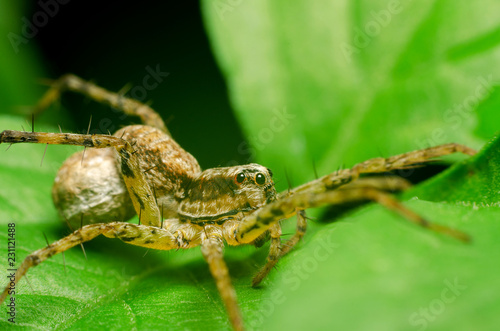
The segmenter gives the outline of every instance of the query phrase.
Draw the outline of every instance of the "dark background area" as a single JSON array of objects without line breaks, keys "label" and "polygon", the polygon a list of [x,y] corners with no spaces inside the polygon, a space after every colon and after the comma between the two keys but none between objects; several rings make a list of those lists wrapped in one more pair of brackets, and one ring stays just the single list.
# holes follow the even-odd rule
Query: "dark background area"
[{"label": "dark background area", "polygon": [[[152,107],[162,115],[173,136],[183,147],[197,158],[203,168],[227,165],[232,162],[245,163],[249,156],[239,154],[237,148],[244,140],[230,107],[225,83],[213,57],[203,25],[198,1],[173,1],[151,2],[123,1],[72,1],[59,7],[46,26],[41,28],[34,41],[39,47],[48,77],[54,79],[66,73],[72,73],[91,81],[109,90],[118,92],[127,85],[131,88],[143,85],[143,79],[148,73],[146,67],[155,68],[159,65],[160,71],[170,73],[155,89],[148,91],[144,101],[152,103]],[[133,117],[124,119],[119,113],[111,111],[109,107],[92,102],[87,98],[67,92],[62,99],[62,105],[71,115],[74,123],[60,123],[65,131],[86,132],[92,114],[92,133],[116,131],[119,127],[138,122]],[[38,11],[43,10],[36,1],[32,1],[26,16],[30,18]]]}]

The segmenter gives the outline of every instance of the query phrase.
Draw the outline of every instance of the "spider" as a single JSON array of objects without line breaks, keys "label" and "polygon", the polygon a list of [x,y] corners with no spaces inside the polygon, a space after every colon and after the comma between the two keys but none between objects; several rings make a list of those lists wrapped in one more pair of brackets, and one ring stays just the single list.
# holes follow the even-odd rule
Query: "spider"
[{"label": "spider", "polygon": [[[36,106],[35,113],[41,112],[57,99],[64,90],[71,90],[140,118],[142,124],[126,126],[112,135],[30,132],[5,130],[0,135],[0,143],[31,143],[85,146],[90,148],[75,154],[66,160],[56,176],[52,192],[54,203],[62,219],[67,220],[69,224],[78,225],[84,214],[87,224],[64,238],[30,254],[17,270],[15,277],[16,284],[30,268],[61,252],[101,235],[119,239],[126,243],[158,250],[185,249],[200,246],[225,306],[230,322],[235,330],[244,330],[244,325],[238,306],[236,297],[223,256],[224,245],[252,245],[259,247],[270,240],[270,247],[266,263],[253,279],[252,286],[259,285],[277,263],[279,259],[292,250],[305,234],[307,226],[306,209],[326,205],[367,200],[375,201],[400,214],[406,219],[422,227],[465,241],[469,240],[468,235],[455,229],[429,222],[405,207],[386,192],[406,189],[410,184],[400,177],[359,177],[364,174],[384,173],[392,170],[413,167],[433,158],[457,152],[474,155],[475,151],[465,146],[453,143],[411,152],[387,158],[376,158],[360,163],[349,169],[340,170],[279,194],[274,187],[272,170],[255,163],[239,166],[215,168],[202,171],[195,158],[174,141],[160,116],[149,106],[99,87],[69,73],[55,81]],[[288,241],[282,243],[280,222],[295,215],[297,219],[296,231]],[[137,214],[139,225],[125,222]],[[7,299],[8,286],[0,296],[0,303]]]}]

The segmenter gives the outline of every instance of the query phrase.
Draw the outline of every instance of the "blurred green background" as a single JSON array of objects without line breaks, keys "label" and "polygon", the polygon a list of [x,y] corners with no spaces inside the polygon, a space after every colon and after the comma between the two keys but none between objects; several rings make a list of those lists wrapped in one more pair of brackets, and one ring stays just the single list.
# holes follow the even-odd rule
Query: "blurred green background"
[{"label": "blurred green background", "polygon": [[[174,138],[198,159],[203,168],[256,161],[273,169],[279,190],[287,189],[286,173],[294,186],[314,178],[315,169],[321,175],[372,157],[387,156],[442,143],[459,142],[479,149],[498,132],[499,114],[500,5],[495,1],[287,1],[227,0],[145,3],[122,1],[76,1],[44,8],[35,2],[0,1],[0,64],[0,130],[28,128],[26,106],[33,105],[46,88],[38,83],[71,72],[113,91],[141,86],[149,66],[170,74],[144,98],[165,118]],[[475,241],[470,246],[412,227],[376,205],[346,215],[339,224],[331,214],[312,225],[303,245],[286,257],[259,290],[250,288],[251,277],[265,261],[266,249],[227,248],[228,262],[248,329],[260,329],[425,330],[493,330],[497,324],[498,299],[498,241],[498,143],[492,143],[480,158],[457,167],[403,196],[409,206],[430,219],[471,233]],[[19,284],[17,326],[38,329],[100,327],[116,329],[229,329],[216,288],[197,249],[184,252],[150,252],[103,238],[87,244],[88,262],[76,248],[66,253],[66,272],[59,255],[28,273],[33,290],[24,281]],[[19,260],[45,244],[43,233],[53,242],[70,231],[58,222],[50,197],[51,182],[60,164],[75,148],[50,147],[40,168],[44,147],[27,145],[0,152],[0,226],[6,229],[6,222],[17,222]],[[134,121],[77,95],[68,94],[63,97],[58,111],[55,106],[36,121],[37,130],[56,131],[59,123],[65,131],[85,132],[92,114],[92,132],[112,130]],[[22,27],[49,12],[53,14],[36,32]],[[412,170],[399,173],[413,180],[416,174]],[[1,327],[12,327],[2,315]]]}]

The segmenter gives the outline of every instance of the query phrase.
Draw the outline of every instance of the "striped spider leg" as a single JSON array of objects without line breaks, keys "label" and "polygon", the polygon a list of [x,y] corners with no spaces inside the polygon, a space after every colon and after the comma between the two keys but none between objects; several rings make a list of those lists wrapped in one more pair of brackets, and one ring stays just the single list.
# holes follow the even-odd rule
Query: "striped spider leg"
[{"label": "striped spider leg", "polygon": [[235,229],[234,234],[236,240],[240,243],[250,242],[267,230],[272,233],[279,221],[297,215],[297,226],[295,235],[282,245],[279,240],[271,241],[271,247],[267,263],[253,279],[252,285],[257,286],[264,279],[280,258],[289,252],[300,240],[304,236],[307,226],[305,209],[329,205],[368,200],[377,202],[401,215],[406,219],[420,226],[452,237],[465,242],[470,240],[468,235],[460,231],[428,221],[406,207],[385,191],[399,191],[407,188],[411,185],[404,179],[398,177],[358,178],[363,174],[372,174],[388,172],[392,170],[411,168],[437,157],[443,156],[458,152],[468,155],[476,155],[476,151],[464,145],[452,143],[406,153],[386,158],[374,158],[358,164],[351,168],[338,171],[327,175],[291,190],[279,194],[277,200],[267,205],[251,215],[247,216]]},{"label": "striped spider leg", "polygon": [[110,106],[121,111],[126,114],[139,117],[142,124],[157,128],[171,136],[164,122],[157,112],[147,105],[130,98],[125,97],[121,94],[108,91],[90,82],[84,80],[79,77],[72,74],[66,74],[51,83],[50,87],[34,108],[34,114],[35,116],[46,110],[50,105],[59,100],[62,93],[67,90],[81,94],[88,97],[93,100]]}]

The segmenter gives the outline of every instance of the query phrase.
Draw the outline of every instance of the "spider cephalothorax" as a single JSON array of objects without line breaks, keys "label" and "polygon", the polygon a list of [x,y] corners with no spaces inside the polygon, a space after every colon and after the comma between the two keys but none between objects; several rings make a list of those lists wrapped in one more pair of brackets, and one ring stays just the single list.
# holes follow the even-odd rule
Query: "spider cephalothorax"
[{"label": "spider cephalothorax", "polygon": [[[41,111],[57,99],[62,89],[70,89],[117,108],[128,114],[140,117],[144,125],[127,126],[112,135],[100,135],[14,131],[6,130],[0,134],[0,143],[30,143],[76,145],[95,148],[72,156],[62,166],[57,176],[53,189],[54,202],[62,217],[78,227],[85,215],[85,225],[68,236],[29,255],[16,271],[14,284],[31,268],[56,254],[101,235],[111,238],[118,238],[127,243],[152,249],[167,250],[199,246],[214,278],[234,329],[242,330],[244,326],[226,265],[223,259],[224,242],[230,245],[248,244],[259,246],[270,237],[271,242],[267,262],[253,279],[252,285],[258,285],[273,268],[279,259],[292,249],[303,236],[307,227],[304,209],[325,205],[364,200],[376,201],[397,212],[415,224],[466,241],[470,238],[460,231],[429,222],[407,208],[384,191],[406,189],[408,182],[400,178],[375,178],[356,180],[363,174],[383,173],[391,170],[408,168],[432,158],[457,152],[473,155],[475,151],[463,145],[447,144],[385,158],[372,159],[356,165],[324,176],[285,193],[277,194],[273,183],[271,170],[256,163],[240,166],[209,169],[202,172],[195,158],[180,147],[172,138],[159,115],[146,105],[105,90],[72,75],[67,75],[60,78],[40,101],[37,110]],[[288,241],[282,243],[280,221],[294,215],[298,216],[296,232]],[[125,223],[134,215],[139,215],[139,224]],[[10,292],[7,286],[0,297],[2,303]]]},{"label": "spider cephalothorax", "polygon": [[254,163],[242,166],[208,169],[192,180],[185,192],[185,198],[180,201],[179,218],[183,221],[187,221],[196,224],[223,224],[226,220],[241,219],[247,214],[257,210],[265,204],[274,201],[276,197],[276,193],[269,169]]}]

